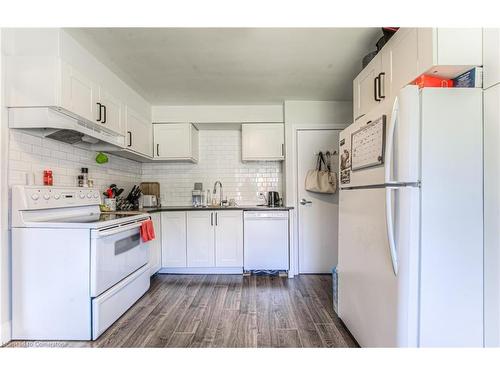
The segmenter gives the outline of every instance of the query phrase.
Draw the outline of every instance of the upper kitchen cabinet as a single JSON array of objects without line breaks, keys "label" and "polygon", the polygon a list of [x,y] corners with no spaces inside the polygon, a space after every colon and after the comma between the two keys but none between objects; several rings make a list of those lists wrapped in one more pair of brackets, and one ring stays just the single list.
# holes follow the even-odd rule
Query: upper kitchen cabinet
[{"label": "upper kitchen cabinet", "polygon": [[483,32],[483,88],[486,89],[500,82],[500,28],[486,28]]},{"label": "upper kitchen cabinet", "polygon": [[483,32],[481,28],[418,28],[418,75],[423,73],[451,79],[474,67],[483,65]]},{"label": "upper kitchen cabinet", "polygon": [[73,113],[83,118],[100,123],[101,119],[96,117],[101,115],[101,109],[98,104],[99,102],[99,89],[98,85],[76,69],[67,64],[62,61],[62,85],[61,106]]},{"label": "upper kitchen cabinet", "polygon": [[380,79],[381,65],[381,57],[378,53],[356,78],[353,82],[353,108],[354,118],[356,119],[364,115],[380,101],[379,94],[380,86],[377,81]]},{"label": "upper kitchen cabinet", "polygon": [[126,145],[127,149],[137,155],[137,160],[141,160],[141,155],[151,159],[153,153],[153,138],[151,124],[147,119],[143,118],[140,114],[130,107],[127,106],[125,110],[126,112]]},{"label": "upper kitchen cabinet", "polygon": [[197,162],[199,154],[199,131],[192,123],[170,123],[166,124],[153,124],[154,134],[154,159],[161,161],[186,161]]},{"label": "upper kitchen cabinet", "polygon": [[418,76],[418,56],[417,41],[418,33],[416,28],[410,28],[408,29],[400,29],[383,48],[380,54],[381,58],[381,70],[379,73],[380,80],[379,85],[380,96],[384,99],[392,97],[392,94],[397,95],[398,90],[410,82]]},{"label": "upper kitchen cabinet", "polygon": [[395,97],[401,88],[408,84],[422,74],[426,74],[448,78],[454,78],[473,67],[482,65],[482,32],[480,28],[453,29],[431,28],[400,28],[373,59],[359,74],[353,82],[353,118],[357,119],[369,112],[378,104]]},{"label": "upper kitchen cabinet", "polygon": [[[96,120],[102,122],[106,127],[111,129],[120,134],[125,133],[124,108],[122,102],[111,93],[105,90],[107,89],[101,87],[99,93],[99,101],[97,107],[100,112],[98,114]],[[151,123],[147,126],[151,129]]]},{"label": "upper kitchen cabinet", "polygon": [[61,29],[8,29],[5,33],[6,75],[7,79],[6,92],[6,102],[8,107],[46,107],[51,108],[77,119],[88,126],[110,134],[120,135],[120,146],[125,147],[125,107],[131,108],[143,118],[149,127],[148,133],[152,133],[151,116],[151,107],[144,99],[127,85],[93,55],[72,38],[68,32]]},{"label": "upper kitchen cabinet", "polygon": [[242,125],[242,161],[284,160],[284,123],[246,123]]}]

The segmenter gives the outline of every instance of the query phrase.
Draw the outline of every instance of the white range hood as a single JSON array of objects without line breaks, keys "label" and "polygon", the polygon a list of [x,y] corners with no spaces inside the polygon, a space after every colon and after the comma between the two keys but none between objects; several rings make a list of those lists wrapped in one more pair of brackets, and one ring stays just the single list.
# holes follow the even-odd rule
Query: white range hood
[{"label": "white range hood", "polygon": [[77,146],[84,147],[97,151],[104,150],[122,150],[125,146],[125,137],[101,126],[84,120],[58,107],[12,107],[8,109],[9,123],[9,128],[14,129],[20,129],[29,133],[63,142]]}]

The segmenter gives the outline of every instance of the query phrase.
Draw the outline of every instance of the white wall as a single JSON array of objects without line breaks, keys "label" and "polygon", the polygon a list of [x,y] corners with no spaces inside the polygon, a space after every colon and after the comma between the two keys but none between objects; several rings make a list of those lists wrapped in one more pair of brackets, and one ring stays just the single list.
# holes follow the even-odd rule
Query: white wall
[{"label": "white wall", "polygon": [[153,123],[183,122],[202,123],[232,123],[255,122],[283,122],[283,107],[280,103],[279,105],[199,105],[177,106],[152,106],[152,119]]},{"label": "white wall", "polygon": [[162,205],[167,206],[191,205],[191,192],[195,182],[202,182],[204,189],[213,189],[215,181],[220,180],[223,185],[224,196],[229,199],[234,198],[239,205],[254,205],[261,202],[258,198],[258,192],[266,192],[270,190],[282,192],[282,162],[250,162],[242,163],[241,158],[241,130],[229,129],[225,130],[199,130],[199,164],[183,163],[144,163],[142,167],[143,172],[142,181],[156,181],[160,182]]},{"label": "white wall", "polygon": [[0,28],[0,131],[0,227],[0,345],[10,340],[10,256],[8,236],[8,171],[7,173],[8,147],[7,112],[5,107],[4,98],[4,90],[5,74],[3,61],[4,61],[3,31]]},{"label": "white wall", "polygon": [[191,191],[195,182],[202,182],[205,189],[213,189],[214,181],[221,180],[225,194],[229,199],[233,198],[241,205],[250,205],[261,203],[258,197],[258,192],[266,192],[270,190],[276,190],[282,193],[282,162],[254,162],[242,163],[241,158],[241,130],[236,130],[243,122],[283,122],[283,104],[275,105],[204,105],[152,106],[152,113],[153,123],[189,122],[202,125],[200,131],[200,155],[198,164],[177,163],[143,164],[143,181],[159,181],[161,185],[162,205],[191,205]]},{"label": "white wall", "polygon": [[352,123],[352,102],[312,101],[284,101],[284,108],[285,135],[286,151],[285,174],[286,175],[285,188],[287,205],[295,205],[296,201],[295,190],[295,165],[293,161],[296,156],[296,131],[300,128],[324,128],[333,126],[342,129]]},{"label": "white wall", "polygon": [[284,179],[283,183],[284,187],[286,205],[295,207],[296,209],[291,212],[290,229],[290,271],[293,275],[298,274],[298,240],[297,236],[298,230],[297,221],[297,178],[296,174],[297,166],[297,143],[296,134],[298,129],[342,129],[352,123],[352,102],[310,101],[284,101],[284,108],[285,135],[286,153],[286,159],[284,163]]},{"label": "white wall", "polygon": [[352,102],[313,101],[285,101],[284,106],[284,111],[285,123],[289,125],[296,124],[324,124],[351,123],[353,114]]}]

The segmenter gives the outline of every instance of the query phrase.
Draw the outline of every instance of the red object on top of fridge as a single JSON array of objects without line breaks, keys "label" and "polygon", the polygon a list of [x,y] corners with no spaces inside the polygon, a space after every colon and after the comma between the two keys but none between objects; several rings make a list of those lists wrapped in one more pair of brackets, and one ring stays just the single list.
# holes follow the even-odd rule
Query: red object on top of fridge
[{"label": "red object on top of fridge", "polygon": [[423,74],[424,75],[421,75],[410,84],[416,85],[420,88],[429,87],[436,87],[449,88],[454,86],[453,80],[445,78],[433,76],[431,76]]}]

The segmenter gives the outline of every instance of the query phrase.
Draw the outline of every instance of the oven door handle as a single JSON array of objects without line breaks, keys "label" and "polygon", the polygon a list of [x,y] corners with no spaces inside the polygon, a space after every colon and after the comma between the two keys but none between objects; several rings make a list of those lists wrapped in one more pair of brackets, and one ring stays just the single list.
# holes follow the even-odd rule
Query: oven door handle
[{"label": "oven door handle", "polygon": [[145,220],[142,221],[133,223],[133,224],[124,225],[114,228],[99,230],[97,232],[95,237],[97,238],[101,238],[120,233],[124,232],[128,230],[138,228],[142,226],[142,224]]}]

